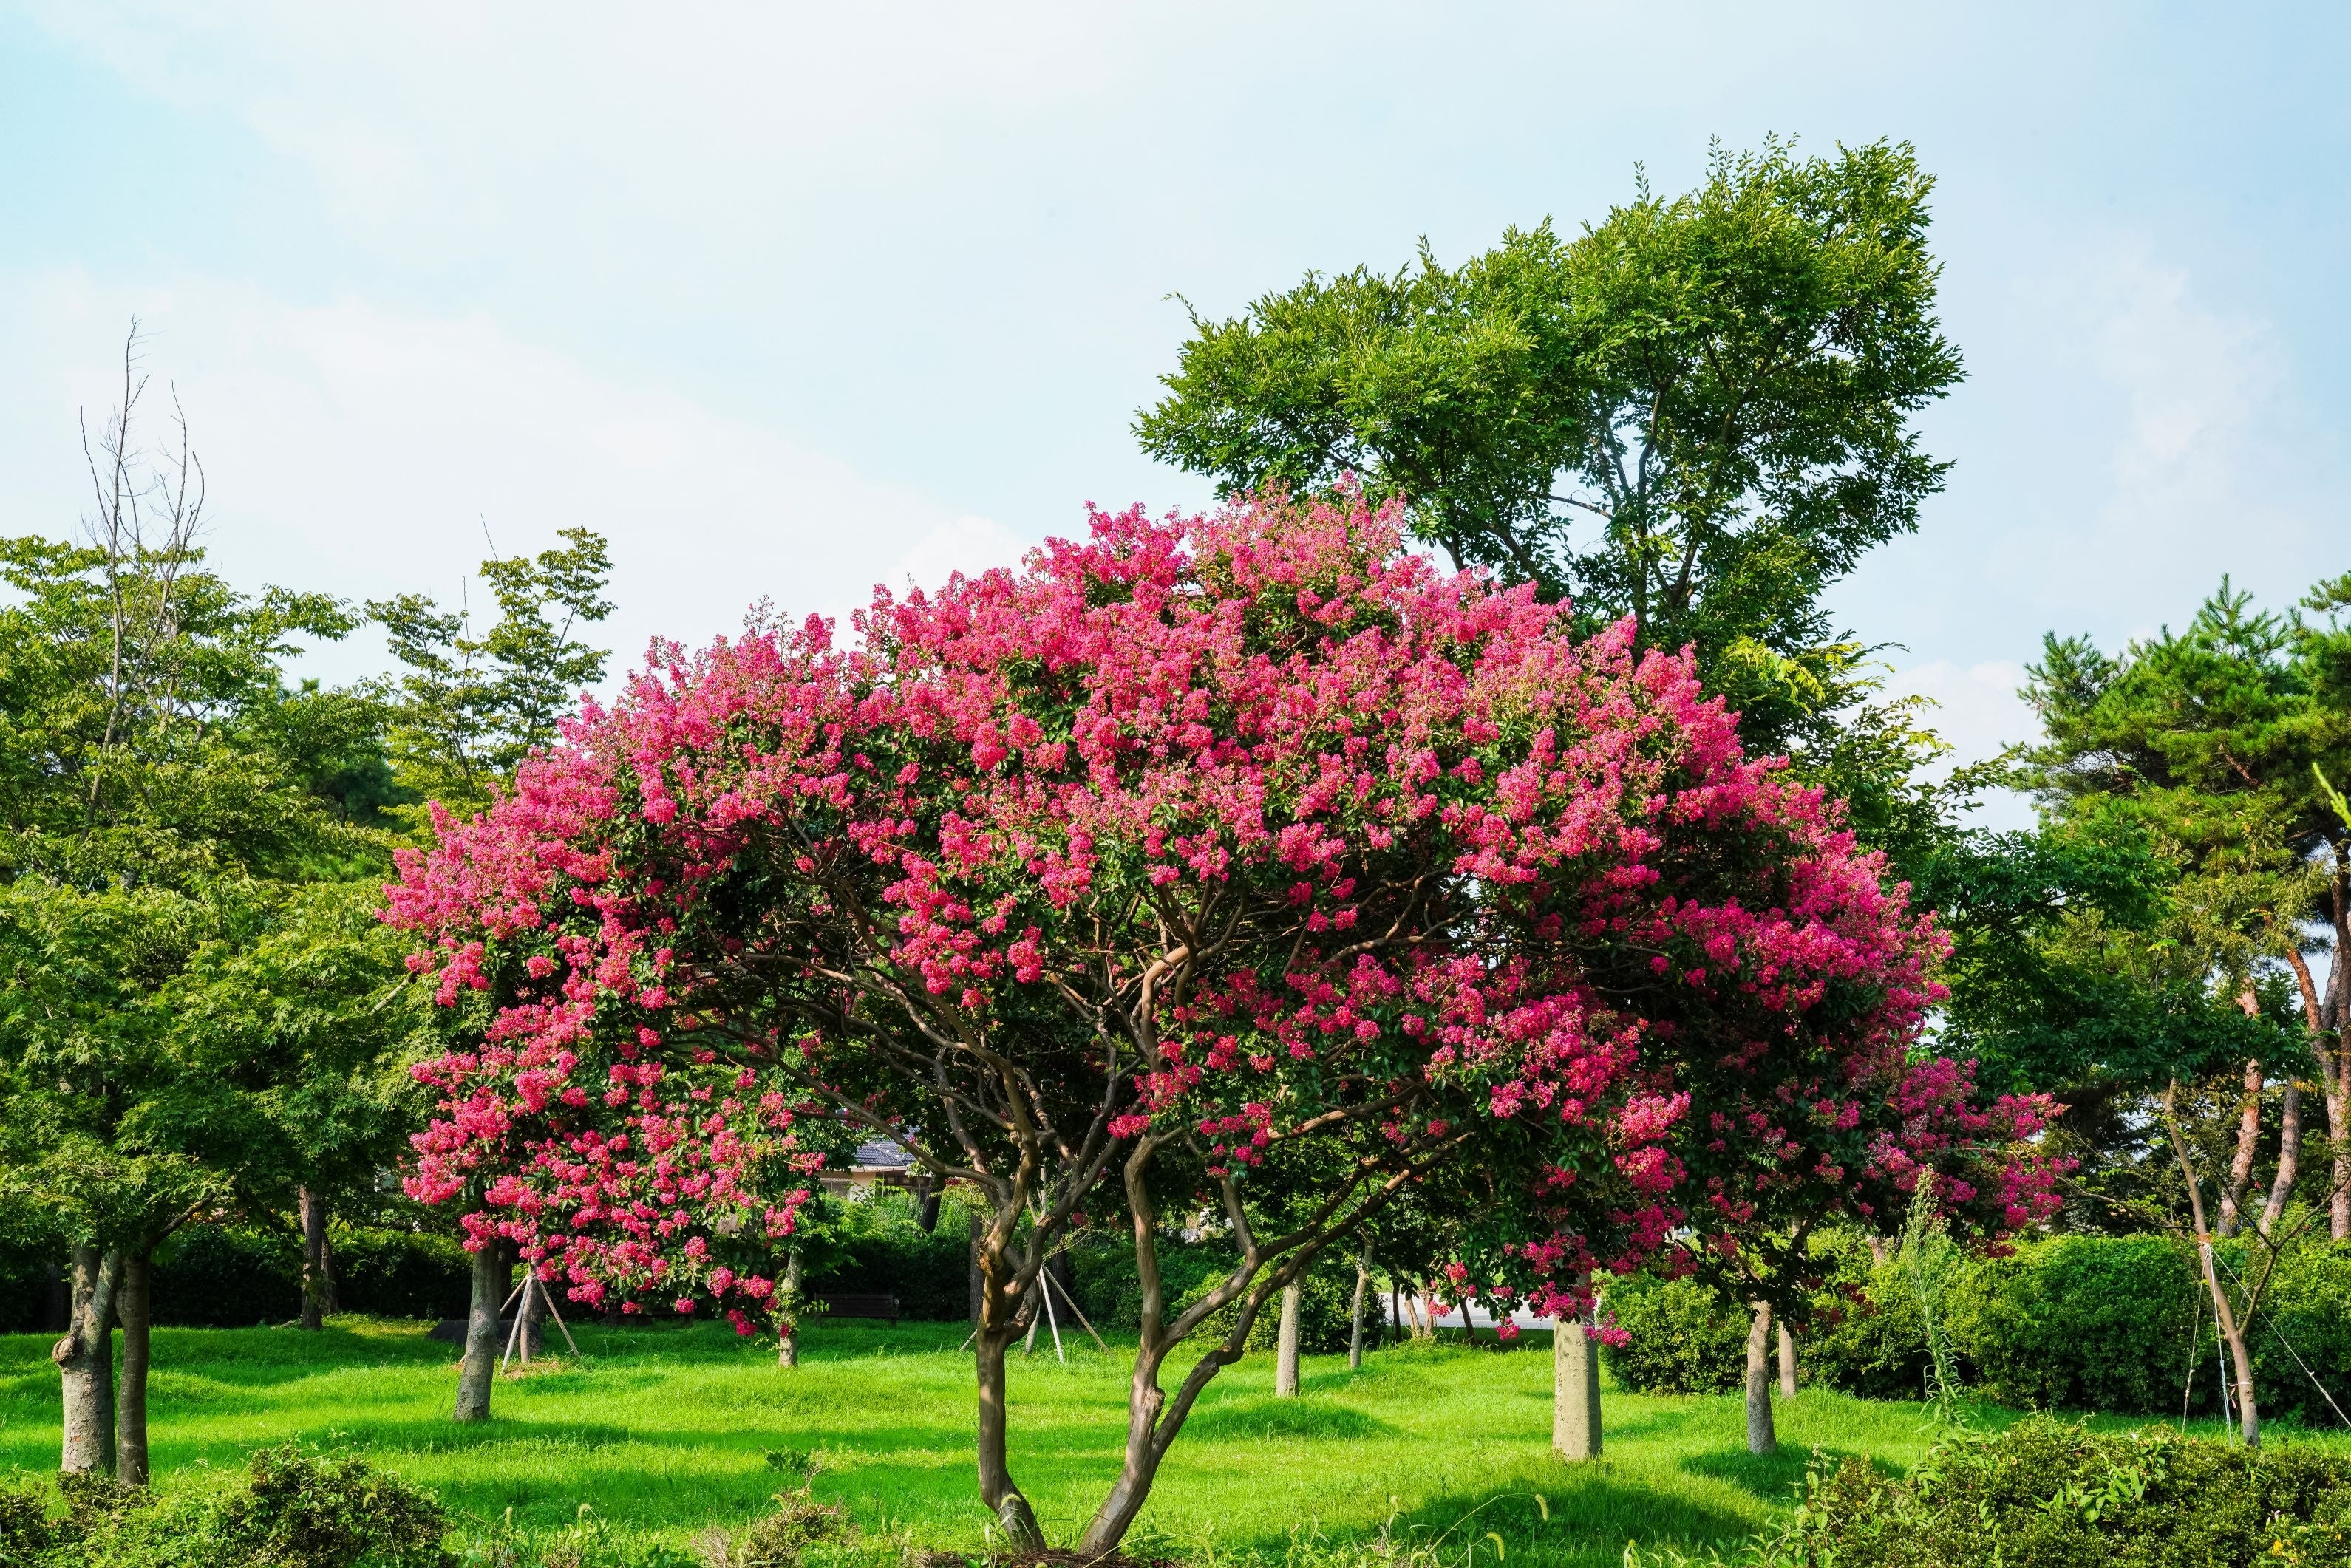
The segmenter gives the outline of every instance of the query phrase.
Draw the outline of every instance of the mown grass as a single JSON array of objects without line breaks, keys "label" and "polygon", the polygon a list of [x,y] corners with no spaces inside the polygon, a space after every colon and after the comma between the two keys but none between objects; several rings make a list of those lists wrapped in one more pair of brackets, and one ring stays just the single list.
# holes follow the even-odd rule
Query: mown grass
[{"label": "mown grass", "polygon": [[[438,1494],[463,1526],[556,1528],[577,1521],[583,1505],[632,1540],[683,1546],[696,1531],[750,1521],[810,1451],[823,1456],[815,1494],[844,1504],[866,1535],[947,1549],[982,1547],[987,1521],[971,1479],[971,1377],[959,1325],[819,1322],[797,1373],[716,1325],[579,1331],[583,1359],[497,1385],[491,1423],[463,1428],[445,1418],[454,1385],[454,1351],[423,1337],[423,1325],[345,1319],[313,1335],[285,1329],[158,1331],[151,1396],[153,1458],[162,1487],[202,1485],[256,1447],[286,1440],[359,1449]],[[1394,1514],[1400,1529],[1443,1531],[1477,1510],[1475,1535],[1497,1531],[1513,1566],[1616,1568],[1626,1540],[1687,1544],[1736,1539],[1787,1499],[1813,1447],[1910,1466],[1933,1441],[1923,1407],[1811,1391],[1780,1406],[1781,1454],[1762,1461],[1747,1455],[1737,1398],[1607,1396],[1607,1458],[1571,1468],[1550,1456],[1550,1358],[1545,1335],[1531,1334],[1512,1352],[1447,1345],[1382,1349],[1352,1375],[1342,1358],[1307,1358],[1303,1398],[1275,1401],[1270,1358],[1253,1357],[1213,1383],[1170,1457],[1142,1527],[1143,1539],[1185,1558],[1279,1556],[1300,1528],[1343,1538],[1373,1531]],[[1127,1364],[1088,1345],[1061,1366],[1049,1353],[1016,1362],[1011,1386],[1014,1470],[1056,1539],[1071,1537],[1116,1471]],[[57,1385],[44,1338],[0,1336],[0,1464],[31,1471],[54,1468],[58,1437]]]}]

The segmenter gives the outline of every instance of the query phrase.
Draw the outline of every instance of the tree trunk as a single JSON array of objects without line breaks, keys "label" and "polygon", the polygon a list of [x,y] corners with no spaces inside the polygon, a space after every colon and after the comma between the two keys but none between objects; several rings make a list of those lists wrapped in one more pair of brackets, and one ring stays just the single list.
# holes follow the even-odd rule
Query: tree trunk
[{"label": "tree trunk", "polygon": [[147,1406],[147,1392],[150,1354],[152,1252],[126,1253],[116,1296],[117,1315],[122,1331],[120,1379],[115,1411],[116,1475],[120,1483],[143,1487],[150,1482]]},{"label": "tree trunk", "polygon": [[527,1364],[536,1350],[543,1349],[545,1344],[544,1329],[550,1305],[545,1281],[537,1277],[535,1266],[528,1270],[531,1277],[517,1304],[517,1313],[520,1326],[517,1342],[522,1360]]},{"label": "tree trunk", "polygon": [[453,1419],[463,1422],[484,1420],[489,1416],[493,1378],[499,1352],[500,1311],[510,1288],[511,1264],[507,1261],[504,1241],[493,1239],[474,1253],[471,1301]]},{"label": "tree trunk", "polygon": [[935,1233],[939,1216],[941,1197],[940,1188],[935,1177],[925,1180],[921,1195],[917,1213],[917,1221],[920,1228],[926,1235]]},{"label": "tree trunk", "polygon": [[299,1327],[314,1331],[322,1328],[324,1315],[332,1308],[327,1236],[327,1211],[323,1198],[308,1187],[298,1189],[298,1209],[303,1239],[302,1286]]},{"label": "tree trunk", "polygon": [[1747,1346],[1745,1386],[1748,1448],[1751,1455],[1766,1456],[1777,1451],[1771,1402],[1770,1357],[1772,1315],[1769,1303],[1758,1301],[1755,1304]]},{"label": "tree trunk", "polygon": [[2218,1276],[2211,1235],[2207,1228],[2206,1212],[2199,1181],[2177,1124],[2175,1107],[2178,1086],[2175,1079],[2163,1100],[2164,1119],[2188,1192],[2202,1273],[2215,1312],[2216,1326],[2223,1343],[2228,1346],[2237,1373],[2241,1432],[2248,1448],[2258,1448],[2260,1437],[2255,1383],[2245,1336],[2228,1295]]},{"label": "tree trunk", "polygon": [[63,1421],[60,1469],[77,1474],[113,1469],[112,1336],[123,1255],[86,1244],[73,1249],[69,1325],[50,1354],[61,1375]]},{"label": "tree trunk", "polygon": [[1364,1354],[1365,1298],[1370,1283],[1372,1259],[1369,1237],[1365,1237],[1360,1254],[1356,1270],[1356,1281],[1351,1309],[1349,1364],[1351,1373],[1361,1370]]},{"label": "tree trunk", "polygon": [[[2351,992],[2351,973],[2340,959],[2331,968],[2327,995],[2322,1001],[2305,959],[2296,951],[2285,954],[2303,996],[2311,1051],[2318,1070],[2332,1155],[2328,1203],[2330,1238],[2337,1242],[2351,1239],[2351,1084],[2346,1083],[2346,1067],[2351,1065],[2351,1051],[2342,1049],[2351,1039],[2343,1029],[2346,996]],[[2351,944],[2338,936],[2336,953],[2351,952]]]},{"label": "tree trunk", "polygon": [[1596,1304],[1585,1307],[1580,1321],[1572,1321],[1563,1314],[1556,1315],[1553,1334],[1554,1364],[1554,1408],[1552,1437],[1555,1451],[1564,1461],[1580,1462],[1600,1458],[1604,1448],[1598,1344],[1592,1335],[1597,1318]]},{"label": "tree trunk", "polygon": [[778,1361],[780,1368],[796,1369],[799,1364],[799,1343],[797,1320],[800,1301],[801,1260],[800,1249],[796,1246],[789,1249],[782,1281],[778,1291],[776,1321],[778,1335]]},{"label": "tree trunk", "polygon": [[[2233,1236],[2241,1221],[2243,1202],[2252,1180],[2261,1127],[2261,1103],[2264,1074],[2259,1061],[2248,1061],[2244,1066],[2242,1104],[2235,1154],[2220,1207],[2220,1236]],[[2239,1007],[2248,1017],[2259,1017],[2259,999],[2249,984],[2239,995]]]},{"label": "tree trunk", "polygon": [[1295,1396],[1300,1391],[1299,1343],[1299,1319],[1303,1281],[1293,1279],[1281,1291],[1277,1344],[1277,1354],[1274,1392],[1278,1397]]},{"label": "tree trunk", "polygon": [[978,1215],[973,1214],[969,1220],[968,1317],[976,1330],[982,1321],[985,1287],[980,1260],[982,1225]]},{"label": "tree trunk", "polygon": [[975,1341],[977,1395],[977,1469],[982,1498],[996,1517],[1011,1550],[1021,1552],[1042,1551],[1045,1542],[1032,1508],[1009,1474],[1007,1448],[1007,1349],[1013,1333],[1010,1328],[984,1323]]},{"label": "tree trunk", "polygon": [[2282,1216],[2297,1180],[2302,1142],[2301,1088],[2299,1082],[2289,1079],[2283,1094],[2281,1143],[2276,1173],[2258,1223],[2261,1235],[2268,1236]]},{"label": "tree trunk", "polygon": [[1792,1333],[1782,1322],[1778,1328],[1777,1341],[1780,1386],[1782,1396],[1792,1399],[1796,1396],[1798,1389],[1798,1369],[1795,1345]]}]

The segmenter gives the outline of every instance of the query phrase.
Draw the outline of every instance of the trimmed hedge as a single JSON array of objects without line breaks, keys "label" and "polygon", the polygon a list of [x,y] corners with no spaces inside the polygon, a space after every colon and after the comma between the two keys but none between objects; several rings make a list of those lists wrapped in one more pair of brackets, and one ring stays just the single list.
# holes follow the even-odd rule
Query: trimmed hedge
[{"label": "trimmed hedge", "polygon": [[[1910,1476],[1894,1478],[1864,1458],[1815,1459],[1800,1508],[1776,1521],[1726,1560],[1747,1568],[2242,1568],[2257,1563],[2351,1565],[2351,1458],[2307,1445],[2270,1445],[2256,1452],[2168,1430],[2104,1434],[2036,1416],[1993,1435],[1963,1434],[1938,1446]],[[1627,1552],[1627,1563],[1694,1560],[1668,1552]]]},{"label": "trimmed hedge", "polygon": [[[1994,1400],[2015,1407],[2173,1415],[2217,1411],[2216,1335],[2193,1249],[2164,1237],[2060,1236],[2023,1244],[2011,1255],[1968,1265],[1946,1301],[1948,1327],[1964,1375]],[[1896,1265],[1876,1266],[1855,1240],[1825,1239],[1815,1255],[1828,1274],[1811,1328],[1798,1332],[1799,1362],[1804,1379],[1868,1397],[1919,1397],[1928,1371],[1923,1331],[1906,1276]],[[2341,1424],[2318,1384],[2351,1410],[2351,1244],[2307,1243],[2283,1259],[2252,1337],[2263,1414],[2328,1427]],[[1741,1384],[1747,1313],[1702,1285],[1637,1276],[1612,1282],[1604,1299],[1630,1343],[1607,1352],[1613,1371],[1626,1385],[1655,1393],[1724,1392]],[[2248,1267],[2243,1242],[2221,1244],[2225,1264]]]}]

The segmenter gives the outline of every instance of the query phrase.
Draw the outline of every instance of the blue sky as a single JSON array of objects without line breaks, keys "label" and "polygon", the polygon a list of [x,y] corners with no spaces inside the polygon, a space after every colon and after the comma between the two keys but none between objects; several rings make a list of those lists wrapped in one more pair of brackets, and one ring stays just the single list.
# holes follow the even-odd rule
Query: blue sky
[{"label": "blue sky", "polygon": [[1917,536],[1882,549],[1840,591],[1839,608],[1974,754],[2022,733],[2011,691],[2046,627],[2120,639],[2184,617],[2225,571],[2273,603],[2351,564],[2343,416],[2351,410],[2351,308],[2345,304],[2351,13],[2336,5],[1897,7],[1862,5],[716,5],[69,4],[0,5],[0,530],[66,532],[81,505],[75,411],[102,408],[126,319],[146,319],[152,368],[176,382],[213,476],[215,555],[237,576],[366,596],[415,588],[454,599],[483,543],[532,549],[574,521],[613,538],[623,657],[656,632],[694,641],[735,625],[749,601],[839,612],[871,586],[1013,559],[1029,540],[1081,526],[1081,503],[1196,504],[1203,486],[1140,457],[1127,426],[1185,334],[1176,292],[1219,315],[1311,269],[1401,263],[1422,235],[1449,261],[1548,214],[1571,227],[1629,196],[1637,162],[1663,192],[1695,182],[1709,141],[1910,140],[1933,172],[1946,321],[1970,380],[1927,420],[1931,448],[1959,465]]}]

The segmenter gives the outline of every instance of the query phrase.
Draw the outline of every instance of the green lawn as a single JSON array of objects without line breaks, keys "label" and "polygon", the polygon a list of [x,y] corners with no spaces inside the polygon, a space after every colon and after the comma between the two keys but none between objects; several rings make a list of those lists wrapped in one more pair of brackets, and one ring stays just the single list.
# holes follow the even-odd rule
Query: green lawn
[{"label": "green lawn", "polygon": [[[197,1484],[254,1447],[285,1439],[369,1449],[379,1463],[434,1490],[463,1525],[565,1526],[587,1506],[636,1540],[684,1545],[697,1530],[747,1521],[781,1483],[768,1453],[821,1452],[818,1495],[845,1503],[862,1531],[928,1546],[979,1546],[987,1519],[971,1481],[971,1381],[959,1325],[817,1323],[797,1373],[716,1325],[579,1332],[584,1361],[497,1385],[492,1423],[465,1429],[447,1421],[455,1354],[413,1325],[347,1319],[308,1336],[288,1329],[157,1331],[152,1393],[153,1457],[161,1486]],[[1253,1357],[1214,1383],[1174,1449],[1140,1530],[1177,1555],[1280,1554],[1293,1528],[1312,1524],[1335,1536],[1370,1532],[1393,1512],[1408,1527],[1440,1530],[1482,1506],[1475,1533],[1499,1532],[1511,1563],[1617,1568],[1625,1539],[1706,1542],[1741,1535],[1787,1496],[1813,1446],[1911,1464],[1929,1443],[1922,1408],[1810,1391],[1780,1407],[1781,1455],[1765,1461],[1747,1456],[1738,1400],[1608,1395],[1607,1458],[1595,1466],[1564,1467],[1548,1450],[1551,1362],[1545,1335],[1508,1353],[1448,1346],[1381,1350],[1351,1376],[1343,1358],[1308,1358],[1302,1398],[1273,1400],[1270,1358]],[[1014,1470],[1057,1541],[1071,1537],[1116,1469],[1126,1362],[1088,1347],[1060,1366],[1048,1353],[1015,1362],[1012,1385]],[[44,1338],[0,1336],[0,1463],[34,1471],[55,1467],[58,1389]]]}]

